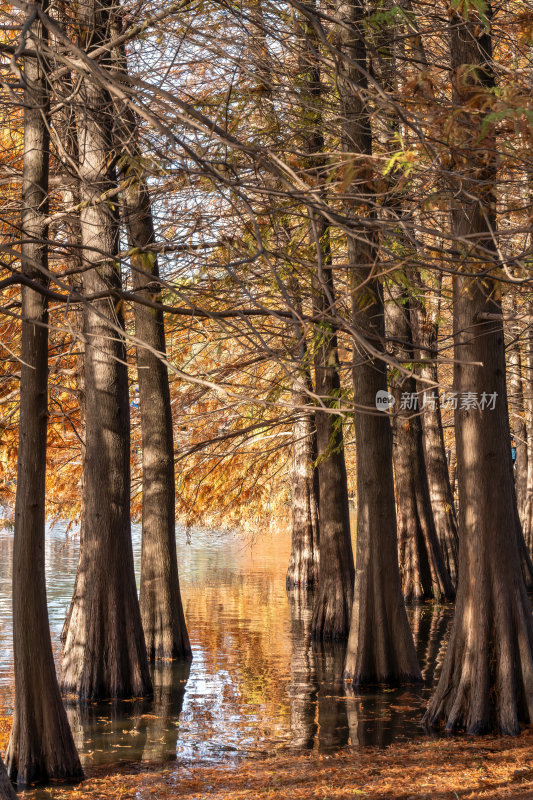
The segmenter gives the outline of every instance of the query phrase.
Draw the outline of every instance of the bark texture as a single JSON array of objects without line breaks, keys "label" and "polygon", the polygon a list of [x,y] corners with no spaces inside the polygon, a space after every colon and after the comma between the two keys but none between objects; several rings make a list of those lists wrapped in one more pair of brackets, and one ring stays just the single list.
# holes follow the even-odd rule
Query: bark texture
[{"label": "bark texture", "polygon": [[[317,409],[316,414],[319,490],[320,547],[319,583],[316,595],[312,624],[312,634],[315,639],[342,639],[348,637],[353,596],[354,567],[349,514],[349,506],[342,425],[342,418],[334,413]],[[316,347],[315,358],[315,380],[316,392],[322,400],[326,408],[335,409],[340,401],[340,381],[337,340],[336,332],[325,318],[334,300],[333,279],[330,264],[327,268],[321,263],[318,272],[319,279],[314,290],[316,312],[324,317],[321,327],[321,337]],[[322,244],[328,231],[323,231],[321,238]],[[330,259],[328,246],[327,251],[328,263]]]},{"label": "bark texture", "polygon": [[[394,444],[393,453],[397,503],[399,552],[404,599],[411,601],[420,601],[429,598],[451,600],[455,594],[452,582],[446,567],[434,520],[424,457],[421,419],[415,408],[402,407],[402,395],[416,396],[417,388],[415,377],[400,375],[396,371],[391,374],[391,391],[395,398],[393,421]],[[396,355],[399,361],[408,365],[413,363],[414,355],[411,322],[411,302],[401,286],[393,283],[389,286],[390,298],[387,303],[387,334],[396,344]]]},{"label": "bark texture", "polygon": [[[137,360],[142,440],[143,489],[140,605],[147,650],[149,659],[191,659],[192,655],[180,592],[175,531],[175,490],[173,430],[168,373],[165,362],[166,350],[163,312],[136,304],[134,308],[136,337],[146,344],[137,346]],[[141,252],[131,257],[134,289],[143,297],[156,301],[160,299],[157,260],[141,250],[154,242],[154,234],[149,194],[146,185],[132,183],[125,192],[125,205],[130,247],[140,248]]]},{"label": "bark texture", "polygon": [[[163,312],[137,303],[134,308],[136,338],[142,342],[136,349],[142,443],[142,539],[140,605],[148,658],[152,661],[158,659],[191,659],[192,655],[180,593],[175,530],[175,491],[174,444]],[[161,302],[161,287],[158,261],[154,251],[155,235],[150,194],[142,166],[137,120],[129,107],[117,102],[116,136],[121,154],[119,163],[124,184],[122,198],[129,245],[133,288],[140,299]],[[127,76],[128,67],[125,50],[120,46],[114,56],[119,71]],[[121,35],[119,16],[114,14],[113,35]]]},{"label": "bark texture", "polygon": [[507,354],[509,397],[511,416],[511,425],[516,451],[516,460],[514,468],[517,502],[520,519],[524,519],[526,505],[528,465],[527,438],[522,369],[522,354],[520,344],[520,328],[512,321],[517,312],[516,299],[508,295],[507,309],[511,319],[508,325],[507,335],[508,339]]},{"label": "bark texture", "polygon": [[[7,756],[7,767],[10,778],[21,787],[34,782],[77,778],[83,774],[61,698],[54,663],[49,627],[45,574],[45,487],[48,401],[48,310],[45,296],[25,285],[22,290],[22,318],[19,440],[13,558],[13,609],[15,706]],[[46,217],[48,213],[49,125],[49,102],[46,68],[39,58],[26,57],[25,62],[23,184],[22,188],[21,265],[23,274],[38,284],[47,285],[48,258]],[[33,22],[29,36],[32,47],[40,52],[46,35],[39,22]],[[4,778],[0,794],[12,797]]]},{"label": "bark texture", "polygon": [[[497,395],[494,410],[456,409],[456,423],[459,513],[460,565],[456,613],[439,682],[431,699],[425,718],[428,725],[444,724],[448,730],[462,728],[477,735],[495,729],[505,734],[519,734],[520,724],[533,721],[533,623],[530,605],[520,567],[519,527],[509,442],[510,436],[506,389],[504,337],[498,286],[496,280],[458,275],[454,280],[455,389],[460,393],[467,391]],[[494,86],[490,29],[453,11],[451,22],[451,49],[455,104],[464,104],[457,122],[468,136],[454,143],[456,162],[461,171],[461,189],[456,193],[453,217],[458,269],[468,272],[490,268],[495,228],[495,162],[487,162],[482,152],[496,153],[494,141],[479,142],[479,121],[466,104],[471,92]],[[485,12],[490,24],[491,10],[489,3]]]},{"label": "bark texture", "polygon": [[413,309],[414,337],[417,344],[420,348],[420,366],[418,371],[422,380],[417,387],[423,398],[425,392],[428,398],[421,417],[422,427],[424,459],[431,505],[435,527],[440,544],[446,569],[452,580],[456,582],[458,571],[458,547],[459,547],[456,510],[449,476],[441,414],[441,400],[438,385],[438,334],[440,310],[441,284],[442,279],[440,275],[432,278],[432,290],[418,307]]},{"label": "bark texture", "polygon": [[8,777],[7,772],[3,763],[1,756],[0,757],[0,800],[16,800],[16,794],[10,781]]},{"label": "bark texture", "polygon": [[[342,639],[348,636],[353,592],[354,568],[349,516],[349,508],[342,425],[342,417],[334,413],[340,402],[340,371],[336,331],[330,320],[330,314],[334,313],[336,301],[332,269],[329,228],[325,221],[310,210],[310,241],[316,255],[316,266],[312,283],[314,313],[321,321],[316,329],[314,346],[315,390],[327,411],[322,411],[318,405],[315,414],[317,436],[319,516],[320,525],[319,584],[315,600],[312,624],[312,636],[316,639]],[[320,64],[317,45],[318,40],[316,29],[307,17],[302,15],[299,22],[301,91],[303,108],[306,114],[306,124],[302,133],[302,147],[310,171],[315,173],[318,184],[322,182],[324,136],[322,131]],[[316,12],[315,3],[307,3],[307,10],[312,13]]]},{"label": "bark texture", "polygon": [[[317,456],[317,443],[314,412],[309,400],[308,392],[314,390],[310,370],[310,353],[307,345],[305,328],[296,322],[294,326],[299,362],[294,366],[295,374],[293,382],[293,402],[295,409],[295,419],[293,425],[293,443],[291,476],[292,504],[291,551],[286,578],[287,590],[297,586],[303,589],[314,587],[318,583],[320,554],[319,529],[319,476],[315,464]],[[302,315],[301,293],[297,277],[293,277],[290,282],[292,298],[297,314]]]},{"label": "bark texture", "polygon": [[[88,699],[141,696],[152,692],[134,573],[130,515],[130,456],[128,380],[122,315],[110,298],[91,302],[85,309],[84,330],[87,343],[85,353],[86,449],[85,453],[83,538],[81,542],[77,579],[66,631],[63,654],[62,689]],[[113,152],[111,130],[113,104],[107,92],[89,75],[80,80],[80,100],[77,119],[81,208],[80,225],[86,270],[83,276],[83,290],[88,295],[120,287],[120,265],[115,261],[118,248],[118,228],[114,206],[100,199],[117,186],[109,155]],[[82,45],[105,42],[109,32],[109,10],[105,4],[91,0],[78,8]]]},{"label": "bark texture", "polygon": [[[319,532],[318,509],[314,463],[316,456],[315,433],[313,429],[313,416],[298,409],[296,421],[293,426],[294,441],[293,446],[291,479],[292,499],[291,551],[286,579],[287,588],[296,587],[312,587],[317,584],[319,571]],[[294,396],[295,404],[301,407],[306,404],[307,396],[296,389]]]},{"label": "bark texture", "polygon": [[[533,326],[531,322],[525,334],[524,349],[525,372],[524,393],[525,416],[527,439],[527,474],[522,522],[524,537],[530,554],[533,554]],[[529,305],[529,318],[533,318],[533,300]]]},{"label": "bark texture", "polygon": [[[354,419],[357,460],[357,540],[354,597],[344,676],[354,684],[422,680],[402,596],[398,559],[395,504],[392,467],[392,438],[388,414],[376,412],[376,394],[387,389],[385,363],[373,357],[355,340],[353,370],[355,413]],[[358,0],[339,0],[336,9],[336,46],[341,55],[337,68],[337,85],[341,104],[342,140],[344,150],[354,158],[354,173],[363,177],[352,181],[346,200],[348,214],[355,204],[360,212],[365,208],[368,221],[372,218],[372,197],[366,177],[368,160],[372,154],[372,137],[369,117],[365,102],[367,64],[362,3]],[[381,282],[373,274],[377,253],[373,233],[354,222],[354,235],[348,235],[348,258],[351,281],[353,326],[378,350],[384,348],[384,308]]]}]

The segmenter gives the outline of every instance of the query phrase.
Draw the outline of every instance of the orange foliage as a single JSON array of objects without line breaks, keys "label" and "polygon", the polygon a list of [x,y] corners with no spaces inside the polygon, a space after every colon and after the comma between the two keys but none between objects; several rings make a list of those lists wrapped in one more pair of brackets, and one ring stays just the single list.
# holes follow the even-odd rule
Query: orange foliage
[{"label": "orange foliage", "polygon": [[12,722],[12,718],[8,716],[4,717],[0,717],[0,752],[5,752],[9,738]]}]

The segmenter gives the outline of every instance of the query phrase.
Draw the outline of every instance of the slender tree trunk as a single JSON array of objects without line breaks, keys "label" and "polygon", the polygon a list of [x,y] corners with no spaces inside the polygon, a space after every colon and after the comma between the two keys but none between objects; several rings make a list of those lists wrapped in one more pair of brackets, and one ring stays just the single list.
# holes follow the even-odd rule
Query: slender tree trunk
[{"label": "slender tree trunk", "polygon": [[293,427],[294,442],[293,446],[291,479],[292,501],[291,552],[286,579],[287,589],[295,586],[304,587],[313,587],[318,583],[319,563],[319,538],[318,505],[315,489],[315,471],[313,463],[316,457],[315,448],[315,433],[313,429],[313,416],[300,409],[307,403],[307,397],[297,385],[293,393],[294,403],[301,407],[296,411],[297,417]]},{"label": "slender tree trunk", "polygon": [[[175,490],[173,430],[168,373],[165,362],[166,350],[163,313],[135,303],[135,336],[149,347],[137,346],[137,360],[142,440],[143,494],[140,605],[147,650],[149,659],[191,659],[192,655],[180,592],[176,546],[175,523]],[[124,196],[130,246],[141,250],[131,257],[134,289],[141,296],[153,300],[160,299],[157,259],[141,251],[155,241],[150,202],[147,187],[141,183],[131,183]]]},{"label": "slender tree trunk", "polygon": [[449,475],[450,485],[452,493],[454,500],[454,506],[456,499],[456,467],[457,469],[456,454],[450,454],[449,471]]},{"label": "slender tree trunk", "polygon": [[[453,580],[457,579],[458,555],[457,517],[454,500],[454,489],[451,484],[446,457],[438,389],[436,385],[438,381],[438,338],[442,277],[437,274],[429,277],[431,293],[414,308],[411,317],[414,326],[417,343],[425,347],[420,353],[422,364],[419,371],[422,378],[430,380],[436,387],[431,393],[436,397],[436,403],[427,405],[422,416],[422,423],[424,458],[433,517],[447,572]],[[429,68],[426,52],[411,0],[401,0],[400,4],[406,12],[403,21],[413,59],[410,66],[421,72]],[[430,83],[426,88],[433,102],[437,99]],[[423,391],[428,383],[421,383],[418,388]],[[402,36],[402,48],[407,40]]]},{"label": "slender tree trunk", "polygon": [[533,302],[529,303],[529,325],[525,336],[524,349],[525,374],[524,387],[524,395],[525,417],[527,440],[527,473],[522,521],[523,532],[529,553],[533,555],[533,324],[531,320],[533,316]]},{"label": "slender tree trunk", "polygon": [[[460,127],[462,140],[454,146],[461,183],[454,197],[453,219],[457,254],[456,268],[469,273],[483,268],[484,279],[457,275],[454,279],[455,390],[460,394],[469,391],[495,398],[494,408],[468,409],[457,406],[456,418],[459,506],[460,567],[455,618],[439,682],[429,704],[425,719],[430,726],[443,722],[448,730],[463,728],[477,734],[496,729],[505,734],[519,734],[520,724],[533,722],[533,617],[520,567],[519,527],[509,442],[510,434],[506,391],[504,338],[498,282],[490,278],[491,258],[495,228],[495,161],[486,162],[486,154],[497,152],[493,133],[480,134],[478,112],[471,113],[468,103],[471,93],[494,87],[491,32],[474,18],[465,19],[457,10],[451,16],[451,54],[455,105],[462,108],[455,123]],[[492,15],[490,2],[484,12],[490,25]],[[499,262],[495,252],[493,267]]]},{"label": "slender tree trunk", "polygon": [[[315,413],[317,440],[319,516],[320,526],[319,585],[315,600],[312,624],[312,634],[315,639],[331,639],[346,638],[348,634],[353,593],[354,568],[349,516],[349,508],[342,426],[342,418],[334,413],[323,411],[318,406]],[[340,401],[340,371],[336,331],[327,318],[335,311],[335,293],[331,262],[330,234],[326,222],[310,211],[310,239],[316,254],[316,264],[312,284],[314,314],[322,320],[316,328],[314,355],[316,393],[321,397],[326,408],[335,409]],[[303,14],[297,23],[300,46],[301,104],[307,123],[303,131],[302,149],[306,156],[306,165],[319,184],[322,180],[324,136],[322,131],[320,62],[317,56],[318,39],[315,28]],[[308,3],[307,7],[311,14],[316,11],[315,3]]]},{"label": "slender tree trunk", "polygon": [[[85,404],[85,347],[83,331],[84,325],[84,310],[78,306],[74,312],[73,331],[78,336],[77,345],[79,352],[76,361],[75,383],[80,417],[80,425],[79,429],[82,470],[80,489],[82,507],[84,500],[86,423]],[[72,163],[78,164],[78,147],[75,111],[71,105],[66,104],[54,114],[52,122],[55,133],[56,157],[61,168],[68,170]],[[83,259],[81,251],[82,238],[79,211],[73,211],[65,222],[68,238],[71,248],[68,256],[69,268],[75,272],[71,280],[77,292],[83,293],[82,277],[83,269]],[[73,181],[62,190],[62,202],[67,207],[78,207],[80,202],[79,181]],[[74,86],[71,79],[63,79],[55,82],[54,90],[58,97],[66,98],[73,92]],[[72,607],[72,603],[67,611],[60,639],[64,641],[68,627]],[[80,550],[83,546],[84,510],[81,506],[80,515]],[[77,570],[73,595],[77,592],[78,571]],[[57,13],[58,21],[62,22],[62,14]],[[54,47],[60,44],[52,40]]]},{"label": "slender tree trunk", "polygon": [[[396,518],[392,466],[392,438],[388,414],[376,412],[376,395],[387,388],[385,363],[372,357],[355,340],[353,370],[355,414],[354,419],[357,461],[357,541],[354,597],[344,676],[355,684],[422,680],[402,596],[398,562]],[[359,210],[365,207],[368,220],[372,217],[372,191],[369,187],[368,163],[372,153],[372,137],[368,111],[365,104],[367,60],[363,18],[364,7],[361,0],[338,0],[336,8],[337,25],[335,41],[339,55],[336,78],[340,101],[343,149],[350,154],[357,179],[352,182],[346,202],[348,214],[355,203]],[[357,229],[354,221],[354,235],[348,235],[348,259],[351,283],[353,324],[374,347],[384,348],[384,309],[381,281],[375,277],[376,244],[368,228]]]},{"label": "slender tree trunk", "polygon": [[[163,312],[135,303],[134,308],[136,338],[145,343],[136,347],[142,443],[142,486],[143,490],[140,606],[148,657],[152,661],[158,659],[191,659],[192,655],[180,593],[175,530],[175,483],[173,426],[168,372],[166,364],[166,344]],[[125,188],[122,194],[131,260],[133,289],[140,298],[155,301],[161,301],[158,260],[152,249],[155,239],[151,200],[145,176],[142,172],[137,123],[131,108],[116,102],[117,120],[117,138],[121,153],[120,165]],[[119,48],[114,57],[118,68],[126,77],[128,70],[127,59],[123,48]],[[116,12],[113,16],[113,34],[121,33],[120,18]]]},{"label": "slender tree trunk", "polygon": [[436,529],[448,574],[456,581],[458,570],[458,546],[457,518],[447,463],[438,386],[438,335],[440,308],[441,276],[437,275],[432,281],[432,294],[422,304],[413,310],[414,336],[416,343],[422,347],[420,354],[421,364],[418,370],[421,378],[431,384],[419,382],[418,389],[421,397],[425,391],[431,400],[425,404],[421,417],[422,427],[424,456],[431,506]]},{"label": "slender tree trunk", "polygon": [[16,800],[16,794],[10,781],[6,770],[0,755],[0,800]]},{"label": "slender tree trunk", "polygon": [[[517,502],[520,519],[523,521],[526,501],[528,464],[527,441],[527,431],[525,415],[522,367],[522,357],[520,345],[520,332],[515,323],[511,321],[508,327],[508,333],[511,339],[507,348],[508,356],[507,362],[508,366],[509,398],[511,408],[512,428],[516,450],[516,460],[514,468]],[[508,308],[511,317],[516,316],[516,298],[509,295]]]},{"label": "slender tree trunk", "polygon": [[[320,544],[319,584],[316,596],[312,624],[312,634],[315,639],[342,639],[348,637],[353,596],[354,568],[349,513],[349,506],[342,425],[342,418],[333,413],[321,410],[318,406],[315,414],[317,433],[319,496]],[[320,338],[315,350],[315,382],[316,392],[327,408],[335,409],[340,401],[340,371],[336,333],[326,318],[335,302],[329,247],[329,234],[319,219],[315,223],[320,233],[319,240],[324,258],[320,258],[317,280],[314,286],[314,313],[323,317],[319,332]]]},{"label": "slender tree trunk", "polygon": [[[7,755],[7,766],[10,778],[20,786],[55,779],[73,779],[83,774],[61,698],[54,663],[49,626],[45,574],[45,492],[48,392],[48,310],[45,295],[26,286],[22,290],[22,335],[19,439],[13,561],[13,605],[15,708]],[[45,63],[40,56],[25,58],[23,185],[22,189],[21,262],[23,274],[38,284],[47,285],[48,258],[46,217],[48,212],[49,127],[49,98]],[[41,24],[34,21],[29,35],[30,47],[41,54],[47,35]],[[8,797],[13,794],[3,787],[1,791]]]},{"label": "slender tree trunk", "polygon": [[[137,345],[137,360],[142,440],[143,494],[140,605],[148,655],[149,659],[192,659],[192,654],[182,604],[179,582],[175,528],[175,490],[173,430],[168,371],[165,363],[166,349],[163,312],[135,304],[135,336],[148,346]],[[134,290],[142,297],[152,300],[161,300],[157,260],[148,249],[155,241],[149,193],[143,180],[130,182],[124,194],[125,211],[130,246],[137,250],[131,257]],[[126,169],[124,178],[132,177]]]},{"label": "slender tree trunk", "polygon": [[[507,361],[509,393],[509,400],[513,421],[512,428],[516,453],[516,462],[513,469],[517,499],[517,505],[520,528],[519,542],[520,546],[522,566],[527,589],[533,588],[533,565],[522,527],[522,520],[524,520],[527,494],[527,430],[524,412],[524,397],[522,381],[522,367],[520,347],[518,332],[515,325],[511,323],[511,340],[507,349],[508,357]],[[516,311],[516,304],[514,296],[510,304],[510,314],[514,315]]]},{"label": "slender tree trunk", "polygon": [[[119,307],[115,308],[111,298],[94,301],[86,308],[84,331],[87,343],[85,357],[86,438],[84,501],[84,529],[76,587],[64,644],[62,688],[88,699],[143,696],[152,692],[134,573],[130,515],[130,459],[128,378],[124,337],[119,333],[124,324]],[[109,160],[112,149],[111,130],[113,105],[110,97],[90,75],[80,81],[80,101],[77,125],[78,133],[80,188],[82,204],[80,215],[82,241],[87,269],[83,277],[84,293],[88,295],[120,287],[120,266],[116,261],[118,246],[118,227],[114,206],[102,201],[102,195],[117,186]],[[108,9],[96,0],[91,0],[79,9],[79,24],[88,44],[104,43],[108,30]]]},{"label": "slender tree trunk", "polygon": [[[305,328],[296,322],[294,328],[297,341],[298,361],[294,366],[295,373],[292,397],[295,410],[295,420],[293,424],[293,444],[291,477],[292,503],[291,551],[286,579],[287,590],[292,587],[311,588],[318,584],[320,552],[319,547],[319,521],[318,516],[319,500],[318,471],[315,465],[317,454],[317,443],[315,425],[315,415],[306,391],[313,389],[310,367],[310,355],[307,345]],[[289,287],[297,313],[302,315],[301,292],[296,275],[290,279]]]},{"label": "slender tree trunk", "polygon": [[[446,567],[434,520],[425,463],[420,414],[403,403],[402,396],[417,396],[416,380],[412,377],[402,377],[392,374],[391,379],[391,389],[396,401],[393,416],[394,446],[393,452],[397,499],[399,548],[404,598],[411,601],[418,601],[429,598],[451,600],[454,596],[454,589]],[[391,298],[387,305],[387,331],[390,338],[398,343],[396,356],[405,364],[413,363],[414,357],[410,312],[410,301],[400,286],[390,285]]]}]

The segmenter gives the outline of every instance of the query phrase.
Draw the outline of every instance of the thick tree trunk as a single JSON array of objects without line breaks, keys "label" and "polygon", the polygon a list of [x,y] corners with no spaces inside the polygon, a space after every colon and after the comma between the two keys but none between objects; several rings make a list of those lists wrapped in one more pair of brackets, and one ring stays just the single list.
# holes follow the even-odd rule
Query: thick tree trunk
[{"label": "thick tree trunk", "polygon": [[[15,708],[7,755],[7,766],[10,778],[20,786],[55,779],[73,779],[83,774],[59,691],[53,656],[49,627],[45,575],[45,491],[48,390],[48,319],[47,300],[43,294],[28,287],[22,287],[22,331],[19,440],[13,559],[13,605]],[[48,211],[49,113],[48,89],[45,68],[39,58],[26,57],[24,67],[25,87],[21,246],[22,273],[35,282],[47,286],[48,253],[46,240],[48,233],[45,221]],[[29,37],[33,48],[40,52],[46,35],[39,23],[34,22]],[[13,794],[4,786],[5,797]]]},{"label": "thick tree trunk", "polygon": [[[356,684],[421,680],[420,671],[402,597],[398,561],[396,518],[392,466],[392,438],[388,414],[376,412],[376,394],[387,389],[385,364],[372,357],[354,341],[353,371],[355,414],[354,419],[357,461],[357,541],[354,598],[344,677]],[[368,161],[372,154],[372,137],[368,112],[364,103],[367,65],[363,20],[363,3],[359,0],[339,0],[336,7],[337,20],[336,43],[340,55],[336,76],[341,106],[343,148],[353,160],[354,174],[360,176],[349,188],[349,197],[346,201],[348,214],[355,203],[359,210],[366,206],[368,219],[372,216],[372,198],[367,180]],[[363,228],[348,236],[348,259],[351,283],[353,324],[374,347],[384,348],[384,309],[381,283],[374,276],[376,249],[372,234]]]},{"label": "thick tree trunk", "polygon": [[[110,298],[92,302],[85,310],[84,332],[87,342],[85,356],[86,438],[83,535],[76,585],[63,652],[62,689],[88,699],[141,696],[152,692],[135,580],[131,538],[130,499],[129,404],[125,343],[120,331],[123,326],[122,316]],[[82,203],[80,220],[86,270],[83,277],[84,292],[88,295],[120,287],[120,267],[117,263],[118,229],[114,208],[100,198],[116,185],[109,163],[112,150],[111,131],[113,103],[107,93],[89,76],[80,81],[80,102],[78,119],[80,192]],[[103,42],[107,31],[108,10],[92,0],[80,8],[80,29],[91,43]]]},{"label": "thick tree trunk", "polygon": [[[509,442],[510,435],[505,374],[505,349],[501,310],[498,283],[487,275],[495,230],[494,162],[485,162],[486,152],[495,154],[495,143],[490,131],[480,143],[478,112],[469,113],[467,104],[472,92],[493,87],[491,37],[485,26],[454,12],[451,21],[451,49],[455,104],[464,104],[456,124],[471,135],[456,146],[457,163],[460,167],[462,195],[455,194],[453,218],[457,253],[457,268],[469,273],[483,268],[484,278],[456,276],[454,280],[455,388],[458,393],[471,392],[495,398],[494,408],[456,409],[456,420],[459,504],[460,569],[455,617],[439,683],[431,699],[425,718],[429,726],[443,722],[448,730],[463,728],[472,733],[483,733],[495,729],[506,734],[518,734],[521,722],[533,722],[533,617],[520,567],[519,528]],[[490,24],[490,3],[485,11]],[[499,262],[495,253],[494,266]]]},{"label": "thick tree trunk", "polygon": [[[413,377],[402,377],[392,374],[391,379],[391,389],[395,399],[393,418],[394,443],[393,454],[397,501],[399,550],[404,599],[411,601],[420,601],[425,599],[452,600],[455,594],[449,573],[446,567],[434,520],[425,463],[420,415],[402,402],[402,395],[418,397],[416,381]],[[398,285],[390,285],[391,298],[387,304],[387,333],[392,340],[398,343],[396,355],[401,362],[411,364],[414,359],[409,300]]]},{"label": "thick tree trunk", "polygon": [[6,770],[0,755],[0,800],[16,800],[16,794],[10,781]]}]

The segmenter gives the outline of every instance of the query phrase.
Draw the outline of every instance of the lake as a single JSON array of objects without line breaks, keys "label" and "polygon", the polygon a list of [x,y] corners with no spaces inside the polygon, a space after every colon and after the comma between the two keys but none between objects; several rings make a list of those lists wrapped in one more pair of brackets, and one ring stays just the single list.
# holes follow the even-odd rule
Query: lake
[{"label": "lake", "polygon": [[[353,692],[343,686],[344,645],[333,645],[318,649],[310,642],[311,599],[287,595],[284,578],[291,543],[286,531],[250,534],[178,528],[177,539],[182,594],[193,653],[192,665],[166,664],[154,671],[154,699],[145,701],[69,704],[69,717],[84,766],[143,760],[219,763],[247,755],[267,753],[280,749],[333,751],[340,748],[388,744],[397,739],[427,736],[419,724],[434,677],[443,658],[453,607],[444,605],[428,604],[408,608],[425,681],[425,686]],[[56,658],[59,653],[59,636],[73,587],[79,543],[76,534],[59,525],[47,529],[46,562],[50,623]],[[0,713],[10,714],[13,703],[11,593],[12,530],[0,530]],[[140,525],[133,526],[134,556],[138,574],[141,548]]]}]

